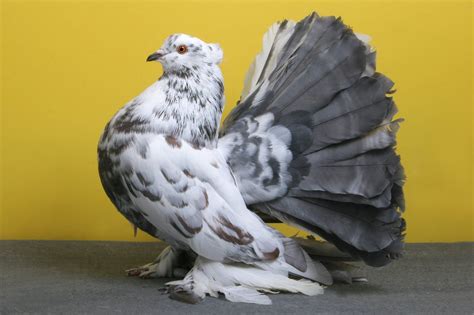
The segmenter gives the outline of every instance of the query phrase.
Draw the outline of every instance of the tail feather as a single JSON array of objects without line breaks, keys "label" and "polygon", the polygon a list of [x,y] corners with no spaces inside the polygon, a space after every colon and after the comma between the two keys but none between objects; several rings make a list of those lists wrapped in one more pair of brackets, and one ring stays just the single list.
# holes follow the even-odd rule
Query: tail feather
[{"label": "tail feather", "polygon": [[255,60],[250,67],[244,82],[244,87],[241,95],[241,99],[244,99],[255,90],[257,86],[261,83],[273,72],[279,61],[279,55],[275,52],[279,52],[287,42],[290,36],[292,35],[295,24],[294,22],[286,20],[280,23],[276,23],[271,26],[268,32],[264,35],[262,52],[256,56]]},{"label": "tail feather", "polygon": [[290,82],[283,84],[280,88],[280,92],[276,95],[269,108],[274,110],[278,113],[285,114],[297,110],[307,110],[311,105],[311,113],[326,106],[338,91],[349,87],[359,79],[365,68],[365,49],[358,39],[345,33],[343,37],[335,42],[330,47],[319,54],[313,57],[312,63],[308,65]]},{"label": "tail feather", "polygon": [[376,252],[382,250],[401,237],[400,232],[401,225],[400,214],[391,207],[380,209],[365,205],[346,203],[314,198],[309,199],[286,197],[274,202],[269,206],[278,212],[304,221],[311,231],[313,226],[319,227],[328,233],[335,235],[344,242],[352,245],[362,251],[371,252]]},{"label": "tail feather", "polygon": [[394,104],[391,98],[387,98],[385,93],[390,89],[390,86],[382,86],[383,78],[380,74],[378,77],[365,77],[349,88],[337,94],[331,102],[331,104],[313,114],[312,130],[313,142],[311,146],[307,151],[312,152],[319,150],[333,144],[336,144],[365,135],[378,126],[386,119],[391,119],[392,109]]},{"label": "tail feather", "polygon": [[350,159],[373,150],[379,150],[391,147],[395,145],[396,134],[399,129],[399,123],[403,120],[399,119],[389,123],[383,124],[368,133],[364,136],[353,139],[331,146],[327,147],[323,150],[307,153],[312,155],[312,160],[316,163],[323,163],[335,161],[340,161]]},{"label": "tail feather", "polygon": [[[314,215],[308,211],[302,211],[302,215],[294,216],[282,210],[294,205],[288,205],[293,199],[296,203],[300,202],[301,210],[304,206],[309,207],[303,200],[298,199],[282,198],[280,201],[284,200],[286,204],[279,208],[279,204],[270,206],[267,203],[259,205],[259,209],[268,213],[277,218],[282,222],[291,222],[291,224],[301,229],[311,233],[315,233],[336,246],[340,250],[349,254],[354,258],[363,260],[368,265],[375,267],[383,266],[400,257],[403,251],[403,242],[405,227],[405,221],[400,218],[399,227],[389,227],[393,232],[394,238],[389,246],[377,251],[370,252],[365,250],[361,250],[351,243],[346,241],[338,235],[334,231],[322,224],[315,225],[305,215],[309,213],[309,217],[319,217],[319,212]],[[326,217],[321,216],[323,220],[329,218],[337,221],[339,219],[337,214],[331,214],[327,212]],[[344,224],[350,231],[352,222],[348,223],[346,219],[345,221],[339,221],[339,224]]]},{"label": "tail feather", "polygon": [[[369,199],[377,197],[384,193],[387,188],[391,188],[393,182],[399,179],[398,166],[400,162],[399,157],[390,149],[383,149],[366,153],[347,160],[317,164],[308,164],[308,170],[303,170],[307,175],[293,190],[324,192],[335,194],[357,195]],[[383,205],[388,207],[388,204]]]},{"label": "tail feather", "polygon": [[[382,74],[375,72],[375,52],[369,45],[367,36],[354,34],[338,17],[322,17],[312,14],[296,24],[285,21],[273,26],[264,39],[264,49],[249,72],[241,101],[225,120],[219,144],[242,189],[244,198],[251,207],[278,219],[324,237],[342,250],[375,266],[384,265],[401,255],[405,225],[400,213],[405,209],[403,194],[404,175],[399,156],[395,153],[396,135],[401,119],[394,120],[397,109],[391,97],[393,82]],[[257,132],[252,131],[251,125],[262,120],[258,117],[265,117],[266,125]],[[259,183],[248,190],[241,183]],[[251,157],[244,152],[266,152]]]},{"label": "tail feather", "polygon": [[311,258],[320,261],[324,262],[343,261],[354,261],[358,260],[346,253],[341,251],[336,247],[329,242],[319,241],[311,236],[306,237],[308,238],[296,237],[292,237],[308,254]]}]

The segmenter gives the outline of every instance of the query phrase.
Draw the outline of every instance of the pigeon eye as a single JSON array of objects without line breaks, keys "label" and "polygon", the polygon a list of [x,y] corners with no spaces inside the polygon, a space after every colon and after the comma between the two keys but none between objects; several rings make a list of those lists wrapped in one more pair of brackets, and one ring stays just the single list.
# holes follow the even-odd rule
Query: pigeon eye
[{"label": "pigeon eye", "polygon": [[181,45],[177,47],[177,51],[179,54],[183,54],[187,52],[188,50],[187,46],[185,45]]}]

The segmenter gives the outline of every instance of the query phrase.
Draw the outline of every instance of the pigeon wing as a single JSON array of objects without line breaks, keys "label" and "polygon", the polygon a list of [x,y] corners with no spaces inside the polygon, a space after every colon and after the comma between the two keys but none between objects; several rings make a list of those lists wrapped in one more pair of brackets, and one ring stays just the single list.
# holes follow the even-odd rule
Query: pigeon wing
[{"label": "pigeon wing", "polygon": [[248,262],[270,259],[275,259],[278,255],[280,244],[257,216],[248,210],[225,160],[216,149],[194,146],[184,141],[168,136],[154,136],[149,138],[143,137],[133,146],[124,151],[121,156],[121,165],[128,168],[123,170],[125,186],[130,188],[129,196],[135,208],[140,210],[143,216],[163,234],[161,238],[191,249],[201,256],[218,261],[228,260]]}]

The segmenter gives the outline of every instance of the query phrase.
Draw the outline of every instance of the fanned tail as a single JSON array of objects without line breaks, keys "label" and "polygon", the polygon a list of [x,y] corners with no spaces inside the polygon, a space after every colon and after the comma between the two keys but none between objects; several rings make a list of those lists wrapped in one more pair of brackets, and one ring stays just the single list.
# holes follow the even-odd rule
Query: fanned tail
[{"label": "fanned tail", "polygon": [[392,98],[393,84],[385,75],[375,72],[375,51],[367,44],[368,36],[354,34],[338,17],[320,17],[314,13],[297,23],[285,21],[273,25],[264,38],[264,47],[249,71],[240,103],[228,116],[221,132],[219,147],[233,170],[246,202],[267,215],[317,234],[331,242],[341,250],[374,266],[382,266],[399,257],[402,251],[405,226],[401,213],[404,209],[403,187],[404,175],[399,156],[395,153],[396,135],[401,119],[393,120],[397,110]]}]

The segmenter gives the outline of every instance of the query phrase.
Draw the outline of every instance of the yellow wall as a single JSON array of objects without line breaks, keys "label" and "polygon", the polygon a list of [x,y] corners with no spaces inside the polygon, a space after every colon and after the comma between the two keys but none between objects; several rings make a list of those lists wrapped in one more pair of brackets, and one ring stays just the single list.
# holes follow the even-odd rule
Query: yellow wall
[{"label": "yellow wall", "polygon": [[[190,33],[207,41],[220,42],[225,52],[223,65],[228,103],[226,113],[238,98],[246,69],[261,44],[261,36],[274,21],[285,18],[300,19],[314,9],[323,15],[341,15],[356,31],[370,34],[378,51],[378,69],[391,77],[396,83],[395,99],[405,120],[399,135],[399,147],[408,177],[406,188],[407,202],[408,242],[430,242],[473,241],[472,176],[472,2],[448,1],[444,3],[430,1],[397,2],[379,1],[306,1],[217,2],[139,1],[71,1],[2,1],[2,125],[1,177],[2,205],[0,214],[2,239],[72,239],[133,240],[131,226],[115,211],[103,192],[97,176],[96,145],[103,126],[118,108],[158,78],[161,72],[160,65],[145,63],[146,56],[159,47],[168,34],[178,32]],[[134,240],[150,240],[142,233]]]}]

